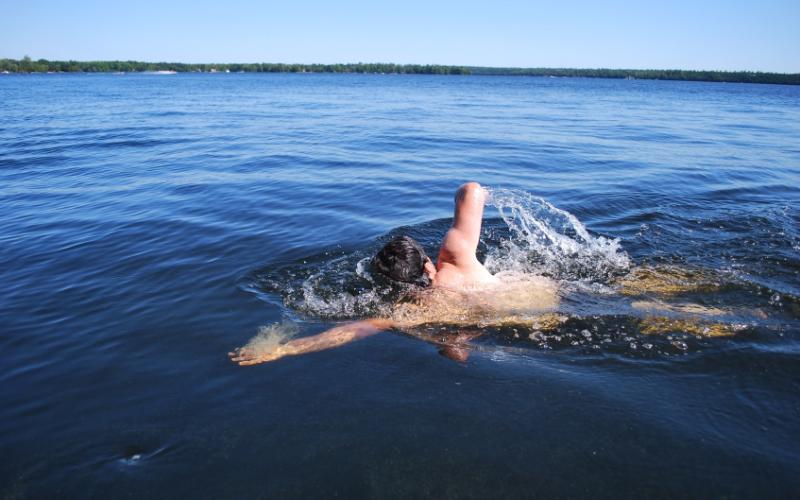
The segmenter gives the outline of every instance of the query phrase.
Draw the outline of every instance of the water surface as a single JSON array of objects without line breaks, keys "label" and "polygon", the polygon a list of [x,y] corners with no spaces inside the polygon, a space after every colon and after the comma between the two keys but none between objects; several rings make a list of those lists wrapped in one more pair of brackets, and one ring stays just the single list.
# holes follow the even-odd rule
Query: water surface
[{"label": "water surface", "polygon": [[[785,86],[587,79],[396,75],[186,75],[21,75],[0,77],[0,274],[5,290],[0,297],[0,494],[4,497],[288,497],[329,496],[395,498],[420,497],[681,497],[788,497],[800,487],[800,256],[800,88]],[[465,180],[542,198],[576,217],[594,239],[619,242],[611,254],[538,253],[494,207],[487,207],[481,257],[496,265],[523,265],[508,252],[508,241],[528,251],[526,265],[561,282],[565,290],[561,313],[570,319],[560,330],[543,336],[487,327],[464,363],[438,355],[439,346],[402,333],[384,333],[341,348],[245,369],[229,363],[226,353],[268,326],[291,321],[299,335],[311,335],[372,311],[373,302],[357,303],[370,284],[360,281],[357,266],[393,234],[411,233],[433,251],[450,222],[454,190]],[[734,336],[707,338],[679,330],[652,336],[638,331],[645,314],[630,306],[638,298],[619,294],[618,280],[643,265],[695,270],[715,286],[670,299],[727,311],[712,320],[740,327]],[[602,265],[623,254],[631,266]]]}]

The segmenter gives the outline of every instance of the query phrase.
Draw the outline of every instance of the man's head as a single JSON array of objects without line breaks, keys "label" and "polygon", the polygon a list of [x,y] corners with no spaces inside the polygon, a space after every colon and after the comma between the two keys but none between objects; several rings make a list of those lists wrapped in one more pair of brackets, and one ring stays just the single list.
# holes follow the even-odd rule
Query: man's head
[{"label": "man's head", "polygon": [[373,269],[393,280],[408,283],[428,285],[435,274],[435,268],[423,249],[413,238],[406,236],[400,236],[394,238],[384,246],[372,260],[371,265]]}]

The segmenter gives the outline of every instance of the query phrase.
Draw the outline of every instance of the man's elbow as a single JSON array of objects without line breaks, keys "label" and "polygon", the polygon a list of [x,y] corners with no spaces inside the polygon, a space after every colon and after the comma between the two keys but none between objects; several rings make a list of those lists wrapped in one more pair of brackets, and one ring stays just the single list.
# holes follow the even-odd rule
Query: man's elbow
[{"label": "man's elbow", "polygon": [[364,322],[367,324],[373,329],[377,331],[381,331],[391,329],[395,326],[392,320],[383,318],[371,318],[373,319],[368,319]]}]

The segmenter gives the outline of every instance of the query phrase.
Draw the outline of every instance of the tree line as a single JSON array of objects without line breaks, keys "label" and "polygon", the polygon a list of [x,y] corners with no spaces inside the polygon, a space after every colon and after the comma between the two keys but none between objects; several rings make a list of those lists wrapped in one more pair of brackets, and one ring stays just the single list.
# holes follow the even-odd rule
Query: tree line
[{"label": "tree line", "polygon": [[12,73],[80,72],[91,73],[114,72],[145,72],[164,71],[187,72],[246,72],[269,73],[301,73],[305,72],[326,73],[383,73],[406,74],[469,74],[466,68],[459,66],[374,63],[326,64],[247,63],[201,64],[162,62],[121,61],[51,61],[44,59],[34,60],[27,57],[20,60],[8,59],[0,59],[0,70]]},{"label": "tree line", "polygon": [[582,77],[597,78],[671,80],[742,83],[764,83],[794,85],[800,85],[800,73],[793,74],[764,72],[683,70],[670,69],[666,70],[652,69],[582,69],[560,68],[502,68],[480,67],[467,67],[471,74],[476,75],[533,76],[556,77]]},{"label": "tree line", "polygon": [[51,61],[44,59],[33,60],[27,56],[22,59],[0,59],[0,72],[25,73],[68,72],[72,73],[135,72],[169,71],[182,72],[245,72],[268,73],[344,73],[473,75],[563,77],[674,80],[742,83],[762,83],[800,85],[800,73],[790,74],[782,73],[736,71],[661,70],[657,69],[602,69],[539,68],[488,67],[375,63],[317,64],[255,63],[201,64],[129,61]]}]

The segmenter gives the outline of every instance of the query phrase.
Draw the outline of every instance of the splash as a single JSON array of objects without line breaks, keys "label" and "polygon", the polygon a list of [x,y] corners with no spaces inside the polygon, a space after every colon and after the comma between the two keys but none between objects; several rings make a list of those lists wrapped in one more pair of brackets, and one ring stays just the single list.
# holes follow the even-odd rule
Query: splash
[{"label": "splash", "polygon": [[[562,282],[602,284],[627,270],[630,264],[627,254],[620,248],[619,241],[592,235],[575,216],[554,206],[545,200],[523,191],[504,189],[489,189],[489,204],[497,207],[503,222],[490,219],[485,220],[479,251],[485,258],[486,267],[506,282],[528,281],[531,277],[543,275]],[[441,219],[417,226],[400,228],[379,239],[363,249],[352,251],[327,251],[316,256],[311,256],[284,267],[272,268],[257,274],[253,288],[257,292],[278,293],[283,299],[283,304],[293,310],[314,317],[339,320],[391,315],[395,302],[409,291],[387,283],[370,274],[369,260],[386,241],[399,234],[408,234],[421,243],[431,255],[435,255],[442,238],[451,224],[449,220]]]},{"label": "splash", "polygon": [[252,338],[248,342],[242,349],[250,351],[258,355],[263,355],[271,353],[280,345],[285,343],[295,336],[299,332],[299,328],[296,324],[289,322],[285,322],[259,327],[258,333]]},{"label": "splash", "polygon": [[629,258],[620,245],[619,240],[591,235],[583,224],[572,214],[556,207],[544,199],[521,190],[501,189],[489,189],[488,204],[494,206],[510,231],[510,238],[502,240],[487,252],[485,265],[492,272],[514,272],[526,274],[541,274],[562,280],[605,280],[628,270],[630,266]]},{"label": "splash", "polygon": [[247,286],[258,293],[267,292],[271,294],[277,294],[283,298],[283,305],[295,311],[312,317],[341,320],[365,317],[384,316],[393,302],[392,290],[375,281],[368,270],[370,257],[377,250],[371,249],[333,255],[329,252],[310,257],[283,267],[271,268],[253,277],[255,281]]}]

